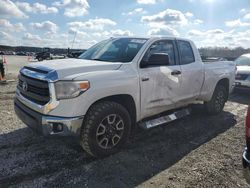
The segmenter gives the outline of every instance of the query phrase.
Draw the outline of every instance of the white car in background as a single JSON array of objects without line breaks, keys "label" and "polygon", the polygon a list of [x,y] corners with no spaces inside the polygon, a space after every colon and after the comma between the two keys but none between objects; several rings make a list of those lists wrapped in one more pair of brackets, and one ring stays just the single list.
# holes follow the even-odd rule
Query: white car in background
[{"label": "white car in background", "polygon": [[237,72],[235,82],[235,89],[245,90],[249,90],[250,92],[250,54],[245,54],[236,59]]}]

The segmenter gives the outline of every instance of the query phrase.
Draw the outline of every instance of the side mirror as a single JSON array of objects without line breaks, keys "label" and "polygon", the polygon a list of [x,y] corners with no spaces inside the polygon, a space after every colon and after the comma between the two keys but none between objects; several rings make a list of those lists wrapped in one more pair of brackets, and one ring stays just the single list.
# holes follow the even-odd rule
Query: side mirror
[{"label": "side mirror", "polygon": [[141,64],[142,69],[143,67],[158,66],[166,66],[170,64],[170,62],[169,55],[166,53],[154,53],[152,54],[151,54],[148,60],[149,61],[142,61]]}]

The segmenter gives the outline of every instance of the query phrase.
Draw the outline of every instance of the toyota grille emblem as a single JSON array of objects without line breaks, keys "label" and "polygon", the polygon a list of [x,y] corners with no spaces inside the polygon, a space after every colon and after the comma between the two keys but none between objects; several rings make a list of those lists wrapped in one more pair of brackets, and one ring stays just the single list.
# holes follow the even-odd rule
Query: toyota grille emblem
[{"label": "toyota grille emblem", "polygon": [[23,82],[22,87],[23,90],[26,91],[28,90],[28,86],[27,82]]}]

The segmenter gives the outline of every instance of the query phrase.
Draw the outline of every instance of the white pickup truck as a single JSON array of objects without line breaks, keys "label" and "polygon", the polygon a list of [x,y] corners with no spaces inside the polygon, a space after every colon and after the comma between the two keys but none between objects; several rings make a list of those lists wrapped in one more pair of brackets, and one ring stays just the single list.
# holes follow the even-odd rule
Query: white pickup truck
[{"label": "white pickup truck", "polygon": [[109,155],[119,150],[127,141],[132,131],[138,124],[148,128],[176,119],[179,114],[173,114],[166,116],[168,112],[183,108],[194,103],[203,102],[208,114],[216,114],[221,112],[233,87],[236,71],[234,62],[217,62],[204,64],[197,49],[192,41],[184,39],[171,37],[155,37],[149,38],[124,37],[120,38],[111,38],[95,45],[89,49],[77,59],[65,59],[40,62],[23,67],[20,71],[15,100],[15,112],[23,122],[33,129],[45,136],[51,135],[72,136],[78,136],[81,146],[90,154],[97,157]]}]

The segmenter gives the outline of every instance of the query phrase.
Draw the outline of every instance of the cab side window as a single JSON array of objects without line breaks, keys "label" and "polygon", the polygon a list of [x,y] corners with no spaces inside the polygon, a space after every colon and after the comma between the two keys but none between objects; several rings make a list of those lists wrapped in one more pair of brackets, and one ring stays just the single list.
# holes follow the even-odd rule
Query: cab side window
[{"label": "cab side window", "polygon": [[180,64],[182,65],[189,64],[195,62],[195,60],[192,48],[189,42],[185,41],[178,41],[178,45],[180,56]]},{"label": "cab side window", "polygon": [[164,40],[165,41],[158,41],[152,44],[145,54],[143,58],[144,59],[142,60],[147,62],[151,54],[158,53],[167,53],[169,56],[170,64],[168,65],[174,65],[176,64],[175,59],[175,52],[174,43],[172,41],[168,41]]}]

